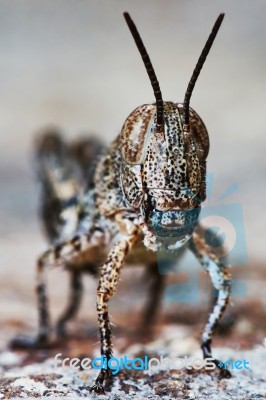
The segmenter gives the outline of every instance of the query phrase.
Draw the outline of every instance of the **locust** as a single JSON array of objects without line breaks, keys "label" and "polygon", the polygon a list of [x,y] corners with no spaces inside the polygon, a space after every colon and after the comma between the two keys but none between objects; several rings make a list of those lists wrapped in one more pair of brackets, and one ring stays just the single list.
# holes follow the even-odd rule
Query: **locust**
[{"label": "locust", "polygon": [[[183,104],[163,100],[158,80],[148,54],[137,29],[129,14],[125,12],[124,17],[142,58],[154,92],[155,103],[138,106],[126,119],[120,133],[110,146],[106,147],[95,139],[88,139],[67,145],[57,132],[45,133],[38,142],[37,154],[42,185],[42,216],[50,246],[37,260],[37,289],[39,316],[39,332],[35,343],[42,344],[48,343],[51,332],[46,289],[46,274],[49,266],[65,266],[71,275],[71,292],[68,307],[57,323],[56,331],[59,336],[64,333],[66,322],[75,315],[79,307],[82,290],[82,273],[89,272],[98,279],[96,302],[101,345],[101,355],[108,360],[112,357],[112,335],[108,308],[109,302],[116,292],[124,264],[132,259],[150,267],[154,279],[145,313],[147,319],[151,317],[162,292],[163,276],[157,272],[156,253],[163,249],[172,254],[184,246],[193,253],[209,276],[218,294],[201,337],[201,346],[204,358],[212,357],[211,344],[214,331],[222,316],[229,301],[231,280],[229,270],[213,252],[205,238],[199,223],[201,204],[206,199],[206,161],[209,150],[209,136],[204,123],[200,117],[189,105],[194,86],[224,18],[223,12],[218,16],[194,69],[185,94]],[[104,393],[104,387],[110,376],[110,370],[102,368],[91,390],[97,393]],[[224,377],[230,377],[229,370],[220,369]],[[214,358],[215,364],[219,368],[219,360]]]}]

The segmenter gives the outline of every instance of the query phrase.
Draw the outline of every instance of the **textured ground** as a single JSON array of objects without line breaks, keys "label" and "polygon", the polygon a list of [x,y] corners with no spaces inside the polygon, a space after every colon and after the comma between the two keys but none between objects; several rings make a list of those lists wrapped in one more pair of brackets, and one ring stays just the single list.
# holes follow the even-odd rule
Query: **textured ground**
[{"label": "textured ground", "polygon": [[[1,398],[38,398],[42,396],[46,397],[73,398],[126,399],[163,399],[167,400],[178,399],[227,399],[244,400],[266,398],[266,377],[265,366],[266,348],[260,345],[252,349],[246,350],[239,350],[220,347],[215,349],[215,354],[222,359],[244,359],[249,361],[251,370],[234,370],[232,379],[220,379],[218,371],[205,372],[181,370],[161,371],[155,368],[151,373],[140,371],[123,371],[115,379],[111,388],[107,390],[105,396],[92,396],[89,391],[97,374],[96,370],[83,371],[74,369],[70,367],[55,367],[55,362],[49,353],[39,351],[34,356],[20,352],[3,352],[0,356],[0,363],[3,373],[0,383]],[[200,357],[200,352],[196,350],[197,342],[187,336],[191,332],[187,327],[175,326],[163,330],[160,339],[146,344],[136,344],[128,348],[125,353],[128,357],[146,354],[151,357],[170,354],[172,358],[184,356],[184,352],[196,358]],[[39,358],[43,361],[36,362],[31,358]],[[53,349],[57,353],[63,349]],[[80,358],[85,356],[80,354]]]},{"label": "textured ground", "polygon": [[[107,388],[106,395],[98,398],[107,399],[174,399],[229,399],[244,400],[266,398],[266,365],[265,310],[259,302],[241,304],[240,300],[235,302],[235,307],[230,307],[215,338],[213,351],[215,356],[221,360],[247,360],[251,369],[232,370],[233,375],[231,379],[221,379],[217,370],[212,371],[179,369],[171,370],[154,368],[151,372],[145,371],[130,371],[124,370],[118,374],[111,387]],[[34,398],[45,397],[93,398],[89,391],[97,374],[96,370],[79,370],[69,367],[62,367],[60,363],[55,364],[55,354],[62,353],[60,359],[76,357],[80,359],[87,357],[93,358],[99,356],[99,340],[96,326],[93,321],[89,324],[78,318],[75,322],[70,324],[70,338],[53,343],[49,348],[28,351],[11,349],[8,341],[19,333],[34,335],[34,331],[30,329],[30,325],[11,322],[2,327],[1,334],[3,349],[0,355],[0,398]],[[178,314],[170,307],[166,307],[164,316],[159,316],[153,334],[148,334],[140,323],[138,314],[132,310],[130,314],[131,325],[128,326],[128,315],[123,308],[113,310],[113,319],[119,327],[114,327],[114,356],[118,358],[125,355],[129,358],[149,356],[149,358],[169,357],[175,359],[180,357],[201,358],[198,339],[206,313],[201,305],[187,306],[180,305]],[[124,280],[124,291],[128,288],[130,273]],[[122,302],[126,302],[126,297],[122,294]],[[127,302],[128,310],[133,305]]]}]

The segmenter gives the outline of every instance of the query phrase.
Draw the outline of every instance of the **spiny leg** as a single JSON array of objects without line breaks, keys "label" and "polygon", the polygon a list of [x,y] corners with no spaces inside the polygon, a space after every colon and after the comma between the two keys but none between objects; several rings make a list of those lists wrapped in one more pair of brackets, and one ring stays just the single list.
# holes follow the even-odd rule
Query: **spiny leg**
[{"label": "spiny leg", "polygon": [[100,247],[104,245],[104,237],[102,229],[95,225],[92,230],[85,234],[77,234],[72,238],[53,247],[47,251],[38,259],[37,266],[37,288],[36,288],[38,300],[39,320],[39,331],[36,339],[32,339],[25,337],[17,338],[11,344],[16,347],[33,347],[46,345],[49,341],[49,335],[50,333],[48,303],[46,289],[46,271],[48,266],[59,266],[68,262],[74,265],[73,260],[82,253],[96,246]]},{"label": "spiny leg", "polygon": [[70,274],[70,296],[69,303],[66,309],[62,315],[59,319],[56,326],[56,333],[57,337],[62,337],[66,334],[65,330],[65,326],[68,321],[76,315],[80,306],[82,298],[83,292],[82,277],[82,273],[85,271],[89,273],[94,277],[98,276],[97,275],[97,267],[95,264],[86,262],[82,267],[82,272],[75,269],[77,268],[75,264],[68,263],[67,268]]},{"label": "spiny leg", "polygon": [[69,303],[66,309],[62,315],[59,319],[56,326],[56,331],[57,337],[61,337],[65,336],[65,326],[66,322],[70,320],[71,318],[75,316],[79,308],[81,302],[83,290],[81,272],[79,271],[70,271],[70,296]]},{"label": "spiny leg", "polygon": [[[111,298],[116,292],[121,271],[125,261],[125,258],[129,250],[137,239],[137,234],[136,232],[131,235],[120,240],[115,244],[109,253],[106,261],[101,270],[101,271],[97,293],[97,308],[99,327],[101,342],[101,356],[108,361],[112,356],[112,351],[111,330],[108,311],[108,305]],[[104,393],[103,384],[110,376],[110,370],[102,368],[95,382],[95,384],[90,390],[97,393]]]},{"label": "spiny leg", "polygon": [[[47,302],[46,289],[44,277],[44,272],[47,266],[51,265],[55,266],[60,265],[79,256],[83,252],[93,247],[91,243],[93,242],[94,246],[98,241],[98,245],[102,245],[103,234],[102,229],[96,226],[87,234],[77,234],[71,239],[60,244],[49,250],[39,259],[37,268],[38,278],[38,284],[37,288],[39,311],[39,332],[37,341],[42,343],[48,340],[49,336],[49,319]],[[75,300],[80,300],[79,297],[81,294],[81,285],[79,276],[75,276],[73,279],[73,283],[75,286],[70,304],[64,317],[63,325],[75,312],[78,308],[75,303]],[[74,267],[75,264],[70,262],[68,265]]]},{"label": "spiny leg", "polygon": [[20,335],[11,341],[11,346],[15,348],[30,348],[43,347],[48,344],[49,335],[50,329],[50,319],[49,315],[47,298],[46,289],[46,278],[44,269],[40,258],[37,263],[37,283],[36,290],[38,302],[39,331],[36,338]]},{"label": "spiny leg", "polygon": [[37,285],[36,289],[38,302],[39,329],[39,331],[36,340],[36,345],[44,345],[48,342],[50,330],[50,318],[49,313],[47,296],[46,289],[46,283],[45,266],[41,257],[37,263]]},{"label": "spiny leg", "polygon": [[[211,345],[213,334],[225,310],[229,300],[231,283],[231,278],[227,267],[224,266],[213,254],[207,255],[199,251],[196,245],[197,240],[200,240],[202,247],[202,238],[198,238],[196,234],[190,241],[189,246],[190,249],[210,276],[214,287],[218,293],[213,309],[209,316],[208,320],[203,332],[201,340],[201,346],[204,358],[212,358]],[[214,362],[221,371],[221,376],[228,378],[232,375],[227,369],[224,369],[223,364],[218,360],[214,358]]]}]

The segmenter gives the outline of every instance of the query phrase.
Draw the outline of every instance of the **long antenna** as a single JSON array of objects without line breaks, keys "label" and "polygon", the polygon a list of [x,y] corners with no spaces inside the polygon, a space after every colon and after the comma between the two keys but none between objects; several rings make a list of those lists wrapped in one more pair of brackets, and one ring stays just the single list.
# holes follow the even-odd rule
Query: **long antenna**
[{"label": "long antenna", "polygon": [[158,80],[156,76],[155,72],[148,54],[143,42],[137,29],[128,12],[124,12],[123,14],[129,28],[142,58],[147,72],[153,89],[156,101],[157,119],[157,132],[163,131],[164,126],[164,122],[163,101],[162,96]]},{"label": "long antenna", "polygon": [[185,94],[183,106],[184,122],[184,123],[187,127],[189,124],[189,108],[190,100],[195,84],[203,66],[209,52],[221,25],[225,14],[221,13],[218,17],[215,23],[207,41],[202,51],[197,63],[190,80]]}]

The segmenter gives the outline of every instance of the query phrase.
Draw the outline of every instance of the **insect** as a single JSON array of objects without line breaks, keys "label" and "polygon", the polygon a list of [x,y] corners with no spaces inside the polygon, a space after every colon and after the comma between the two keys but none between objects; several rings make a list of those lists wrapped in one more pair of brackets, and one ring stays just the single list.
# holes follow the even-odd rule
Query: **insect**
[{"label": "insect", "polygon": [[[109,360],[112,355],[112,345],[108,303],[116,291],[120,275],[126,260],[140,248],[140,260],[153,259],[155,252],[164,247],[170,253],[186,245],[209,274],[213,285],[218,292],[214,307],[210,314],[202,335],[201,344],[204,358],[212,357],[211,344],[213,333],[228,303],[230,291],[230,276],[228,270],[212,252],[198,226],[201,204],[206,198],[206,161],[209,149],[209,140],[206,128],[200,117],[190,106],[190,99],[199,74],[223,20],[224,14],[219,15],[200,56],[188,85],[183,104],[163,101],[158,81],[150,59],[135,25],[128,13],[123,14],[137,46],[149,76],[156,100],[154,104],[145,104],[135,109],[126,120],[119,135],[96,162],[94,166],[90,165],[93,158],[87,157],[82,167],[84,144],[79,148],[66,150],[56,135],[45,136],[39,147],[39,155],[44,175],[43,181],[51,179],[44,192],[43,214],[51,246],[37,261],[37,289],[39,308],[39,333],[37,342],[44,344],[49,338],[50,329],[45,280],[48,265],[66,265],[72,275],[72,293],[69,306],[57,326],[58,334],[63,332],[65,323],[75,312],[80,301],[81,283],[81,274],[86,270],[99,275],[97,294],[97,310],[101,342],[101,355]],[[111,372],[102,368],[92,389],[96,393],[104,393],[104,385]],[[79,180],[71,178],[75,167],[69,165],[66,174],[63,165],[70,155],[80,164],[82,173]],[[87,148],[94,152],[102,149],[100,143],[92,142]],[[229,371],[222,369],[224,376],[230,376]],[[88,175],[87,166],[91,166],[92,170]],[[87,176],[92,177],[86,185]],[[219,360],[214,361],[219,368]]]}]

